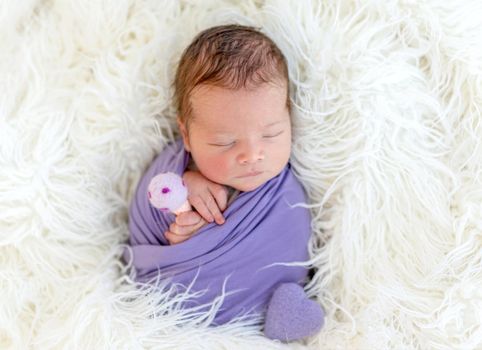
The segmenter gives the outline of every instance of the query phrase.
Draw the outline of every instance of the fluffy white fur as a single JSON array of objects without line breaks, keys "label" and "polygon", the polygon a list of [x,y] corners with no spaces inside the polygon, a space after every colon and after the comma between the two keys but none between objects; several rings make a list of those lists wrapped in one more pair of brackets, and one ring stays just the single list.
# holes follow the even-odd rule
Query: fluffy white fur
[{"label": "fluffy white fur", "polygon": [[[482,4],[479,0],[449,1],[254,1],[159,1],[27,1],[2,0],[0,8],[0,349],[284,349],[473,349],[482,347],[482,16]],[[135,288],[119,258],[128,235],[127,210],[138,180],[156,153],[177,135],[171,85],[178,56],[196,33],[209,26],[233,22],[259,26],[277,42],[287,56],[292,82],[294,137],[292,164],[308,191],[313,215],[312,263],[319,269],[306,291],[323,305],[327,313],[326,326],[318,335],[303,342],[285,345],[265,339],[257,327],[241,321],[218,328],[206,327],[213,314],[187,313],[177,307],[179,301],[191,296],[166,287],[156,291]]]}]

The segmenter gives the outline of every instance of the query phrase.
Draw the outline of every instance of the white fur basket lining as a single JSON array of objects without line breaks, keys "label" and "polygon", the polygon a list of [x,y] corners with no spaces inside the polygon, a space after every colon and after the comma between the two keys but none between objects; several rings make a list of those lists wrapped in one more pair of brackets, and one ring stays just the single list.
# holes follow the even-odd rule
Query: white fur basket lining
[{"label": "white fur basket lining", "polygon": [[[0,3],[0,284],[0,349],[280,349],[474,349],[482,347],[482,17],[482,4],[479,0],[450,1],[219,1],[9,1]],[[293,140],[292,164],[309,195],[313,218],[312,262],[318,271],[305,290],[327,310],[326,327],[316,336],[299,343],[281,344],[264,338],[260,329],[242,320],[219,328],[208,327],[220,299],[210,313],[188,314],[177,303],[190,296],[168,288],[152,292],[135,288],[119,258],[128,235],[127,208],[140,176],[155,155],[176,135],[171,84],[178,56],[196,33],[209,26],[233,22],[257,26],[275,40],[287,57],[292,82]]]}]

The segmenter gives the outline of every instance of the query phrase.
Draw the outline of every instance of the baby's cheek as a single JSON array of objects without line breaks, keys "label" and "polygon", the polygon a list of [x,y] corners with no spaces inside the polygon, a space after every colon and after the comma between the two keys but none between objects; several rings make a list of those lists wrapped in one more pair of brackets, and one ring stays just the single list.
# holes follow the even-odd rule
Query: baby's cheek
[{"label": "baby's cheek", "polygon": [[216,168],[218,168],[221,173],[226,174],[228,171],[229,173],[229,168],[230,168],[228,160],[223,158],[218,158],[220,159],[216,159],[214,163],[215,163]]},{"label": "baby's cheek", "polygon": [[215,157],[217,158],[213,158],[209,159],[209,171],[210,177],[219,183],[222,183],[229,177],[230,173],[230,165],[227,159],[225,159],[222,157]]}]

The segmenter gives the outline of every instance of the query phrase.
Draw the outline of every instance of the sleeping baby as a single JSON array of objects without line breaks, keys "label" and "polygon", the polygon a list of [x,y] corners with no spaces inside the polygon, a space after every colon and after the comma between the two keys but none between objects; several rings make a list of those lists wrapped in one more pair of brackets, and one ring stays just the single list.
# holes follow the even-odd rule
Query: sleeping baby
[{"label": "sleeping baby", "polygon": [[[214,326],[224,324],[239,316],[252,314],[263,315],[265,333],[269,338],[290,341],[313,335],[323,326],[323,312],[319,304],[307,298],[302,287],[308,280],[307,267],[286,264],[308,260],[308,244],[311,232],[311,217],[308,209],[294,205],[307,201],[304,190],[292,171],[289,161],[291,149],[291,125],[288,72],[285,58],[277,46],[266,36],[253,28],[237,25],[226,25],[207,29],[199,34],[183,53],[175,77],[175,94],[181,138],[166,146],[149,167],[139,184],[129,210],[130,250],[125,252],[124,258],[133,262],[137,280],[152,283],[158,276],[204,294],[182,305],[187,308],[210,303],[223,294],[224,299],[213,321]],[[173,172],[182,177],[192,209],[176,215],[153,207],[148,200],[147,189],[151,179],[162,172]]]}]

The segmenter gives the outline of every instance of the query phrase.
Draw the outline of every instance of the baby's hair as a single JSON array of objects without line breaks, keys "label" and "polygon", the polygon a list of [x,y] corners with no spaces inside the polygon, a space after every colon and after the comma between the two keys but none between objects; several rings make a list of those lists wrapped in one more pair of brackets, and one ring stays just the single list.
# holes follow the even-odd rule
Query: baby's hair
[{"label": "baby's hair", "polygon": [[255,88],[264,83],[278,83],[286,84],[287,96],[286,107],[290,109],[288,72],[286,60],[282,52],[271,39],[253,27],[232,24],[213,27],[207,29],[198,34],[182,54],[177,70],[174,83],[174,96],[178,115],[181,122],[188,127],[193,117],[190,101],[190,96],[194,88],[202,84],[211,85],[230,89]]}]

